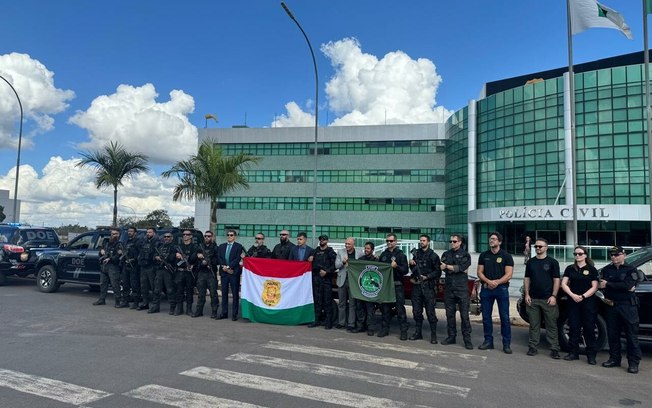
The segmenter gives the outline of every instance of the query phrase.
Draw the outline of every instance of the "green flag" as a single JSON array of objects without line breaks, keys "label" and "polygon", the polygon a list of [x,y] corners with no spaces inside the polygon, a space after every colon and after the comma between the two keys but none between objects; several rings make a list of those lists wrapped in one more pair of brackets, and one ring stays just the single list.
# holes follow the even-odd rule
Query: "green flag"
[{"label": "green flag", "polygon": [[652,0],[644,0],[645,2],[645,8],[646,14],[651,14],[652,12]]},{"label": "green flag", "polygon": [[392,268],[389,264],[370,261],[366,261],[350,260],[347,269],[349,285],[352,297],[361,300],[380,303],[394,303],[396,299]]}]

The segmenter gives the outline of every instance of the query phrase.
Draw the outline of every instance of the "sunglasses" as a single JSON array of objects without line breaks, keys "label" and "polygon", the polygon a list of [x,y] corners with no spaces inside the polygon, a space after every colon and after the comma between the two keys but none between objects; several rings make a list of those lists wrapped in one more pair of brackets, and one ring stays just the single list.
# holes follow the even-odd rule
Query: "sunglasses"
[{"label": "sunglasses", "polygon": [[211,236],[213,235],[204,235],[204,237],[209,238],[213,237]]},{"label": "sunglasses", "polygon": [[261,237],[255,237],[256,240],[262,240],[265,238]]},{"label": "sunglasses", "polygon": [[624,253],[611,253],[610,256],[613,257],[622,255]]},{"label": "sunglasses", "polygon": [[396,241],[394,240],[388,239],[387,238],[386,243],[391,243]]},{"label": "sunglasses", "polygon": [[285,233],[281,233],[280,236],[286,236],[289,234]]},{"label": "sunglasses", "polygon": [[585,253],[581,253],[577,252],[572,255],[577,256],[581,256],[586,255]]},{"label": "sunglasses", "polygon": [[545,247],[541,245],[540,245],[536,245],[534,246],[536,249],[540,249]]},{"label": "sunglasses", "polygon": [[230,233],[228,234],[226,235],[228,236],[235,236],[235,234]]},{"label": "sunglasses", "polygon": [[187,233],[183,233],[184,236],[189,236],[193,234]]},{"label": "sunglasses", "polygon": [[451,240],[448,242],[452,243],[456,243],[460,241],[456,240]]},{"label": "sunglasses", "polygon": [[171,235],[168,235],[164,236],[164,238],[172,238],[172,236]]}]

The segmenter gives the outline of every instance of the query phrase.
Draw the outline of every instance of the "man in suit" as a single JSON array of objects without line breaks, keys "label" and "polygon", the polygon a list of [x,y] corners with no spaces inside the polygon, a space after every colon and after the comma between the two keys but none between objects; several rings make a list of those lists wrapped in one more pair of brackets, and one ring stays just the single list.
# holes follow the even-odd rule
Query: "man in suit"
[{"label": "man in suit", "polygon": [[226,234],[227,242],[220,245],[217,250],[222,292],[222,312],[218,319],[223,319],[228,317],[228,298],[229,288],[231,289],[232,297],[232,321],[238,320],[239,306],[239,295],[242,267],[241,262],[244,248],[236,240],[236,234],[235,230],[229,229]]},{"label": "man in suit", "polygon": [[[363,251],[355,246],[355,242],[354,238],[350,237],[345,240],[345,248],[341,249],[337,252],[337,257],[335,262],[335,266],[338,271],[337,276],[338,296],[339,300],[338,305],[338,323],[335,327],[339,329],[346,327],[348,331],[354,331],[356,328],[356,300],[351,297],[347,275],[347,269],[349,260],[355,260],[363,255]],[[357,332],[364,330],[361,328]]]},{"label": "man in suit", "polygon": [[307,245],[307,236],[306,232],[300,232],[297,236],[297,244],[292,247],[289,254],[288,260],[306,261],[311,262],[312,260],[313,249]]}]

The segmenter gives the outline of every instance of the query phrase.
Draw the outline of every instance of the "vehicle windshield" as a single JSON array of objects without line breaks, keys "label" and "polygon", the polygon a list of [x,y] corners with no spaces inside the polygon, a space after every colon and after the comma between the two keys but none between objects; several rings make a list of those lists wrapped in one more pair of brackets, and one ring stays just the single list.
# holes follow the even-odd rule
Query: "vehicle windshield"
[{"label": "vehicle windshield", "polygon": [[628,264],[637,264],[638,261],[649,254],[649,250],[645,249],[640,249],[626,256],[625,261]]},{"label": "vehicle windshield", "polygon": [[9,243],[16,229],[11,227],[6,227],[0,226],[0,243]]}]

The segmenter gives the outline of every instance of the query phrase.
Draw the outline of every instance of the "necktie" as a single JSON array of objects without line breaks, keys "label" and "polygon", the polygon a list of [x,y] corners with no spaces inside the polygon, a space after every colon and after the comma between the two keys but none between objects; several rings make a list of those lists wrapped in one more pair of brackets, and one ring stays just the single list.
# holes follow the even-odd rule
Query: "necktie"
[{"label": "necktie", "polygon": [[228,262],[230,258],[230,254],[232,246],[232,244],[228,244],[226,249],[225,256],[227,262]]}]

